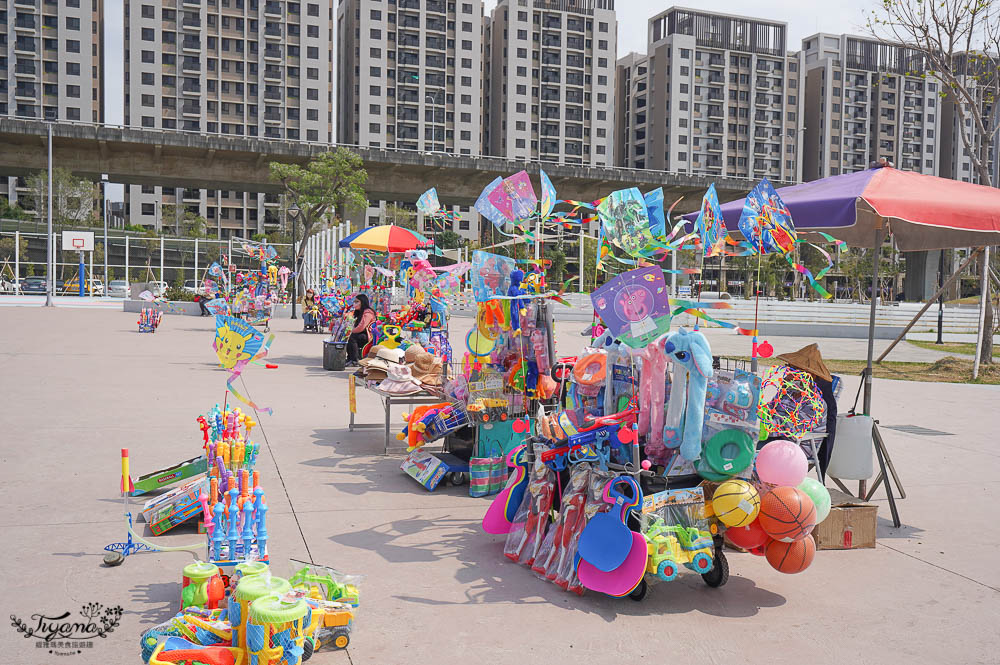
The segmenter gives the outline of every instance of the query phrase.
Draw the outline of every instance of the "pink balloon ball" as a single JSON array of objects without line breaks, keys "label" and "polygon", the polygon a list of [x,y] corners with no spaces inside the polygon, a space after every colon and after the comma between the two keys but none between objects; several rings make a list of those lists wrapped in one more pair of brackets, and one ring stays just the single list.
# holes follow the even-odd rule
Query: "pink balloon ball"
[{"label": "pink balloon ball", "polygon": [[808,461],[804,453],[799,446],[789,440],[776,440],[767,444],[757,453],[756,462],[756,470],[761,481],[775,485],[797,487],[804,479],[808,470]]},{"label": "pink balloon ball", "polygon": [[641,465],[642,469],[647,470],[649,470],[652,466],[650,461],[648,460],[642,460]]}]

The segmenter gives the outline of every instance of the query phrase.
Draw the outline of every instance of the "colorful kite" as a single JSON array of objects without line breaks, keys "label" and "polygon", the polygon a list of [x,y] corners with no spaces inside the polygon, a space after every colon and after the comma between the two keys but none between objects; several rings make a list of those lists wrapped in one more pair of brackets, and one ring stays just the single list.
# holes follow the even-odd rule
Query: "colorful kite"
[{"label": "colorful kite", "polygon": [[504,215],[490,200],[490,194],[502,184],[503,178],[499,176],[485,187],[478,198],[474,206],[478,212],[491,221],[491,222],[497,229],[502,231],[508,220],[504,216]]},{"label": "colorful kite", "polygon": [[796,239],[796,233],[790,212],[766,177],[746,196],[738,225],[741,232],[753,249],[762,254],[773,253],[787,254],[793,250]]},{"label": "colorful kite", "polygon": [[419,197],[416,203],[417,210],[426,215],[435,215],[440,211],[441,207],[437,194],[436,188],[431,188]]},{"label": "colorful kite", "polygon": [[590,295],[595,311],[610,331],[624,343],[633,348],[642,348],[670,329],[671,314],[669,297],[662,270],[658,267],[650,266],[629,271],[613,278]]},{"label": "colorful kite", "polygon": [[697,233],[701,241],[705,258],[724,253],[727,234],[716,191],[713,183],[705,193],[695,225]]},{"label": "colorful kite", "polygon": [[237,391],[233,385],[234,380],[240,377],[247,364],[265,357],[274,338],[272,333],[265,342],[264,335],[247,322],[228,315],[216,315],[216,332],[213,345],[220,366],[230,371],[230,375],[227,381],[227,387],[237,398],[255,410],[271,414],[273,409],[260,407]]},{"label": "colorful kite", "polygon": [[644,197],[636,187],[613,192],[600,203],[597,208],[605,238],[631,255],[639,255],[641,251],[651,245],[654,240],[650,230],[649,217]]},{"label": "colorful kite", "polygon": [[538,202],[527,172],[523,170],[506,178],[488,194],[488,198],[495,208],[501,212],[506,219],[516,224],[529,220],[535,213],[536,206]]},{"label": "colorful kite", "polygon": [[557,201],[555,189],[549,177],[544,170],[540,170],[540,175],[542,196],[541,201],[540,216],[543,220],[549,217]]}]

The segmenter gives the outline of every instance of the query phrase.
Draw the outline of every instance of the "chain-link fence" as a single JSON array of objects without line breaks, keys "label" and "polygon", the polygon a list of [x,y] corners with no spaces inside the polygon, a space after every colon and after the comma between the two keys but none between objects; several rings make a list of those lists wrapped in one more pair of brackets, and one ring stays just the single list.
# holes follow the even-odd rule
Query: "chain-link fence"
[{"label": "chain-link fence", "polygon": [[[130,283],[161,281],[170,286],[181,287],[192,279],[200,283],[212,262],[233,266],[237,270],[258,269],[260,264],[243,249],[243,239],[180,238],[116,232],[108,235],[106,244],[102,232],[96,231],[94,252],[83,252],[86,280],[97,279],[106,285],[112,280],[124,280]],[[8,292],[29,277],[46,277],[46,233],[0,231],[0,278]],[[53,232],[54,262],[54,276],[57,294],[62,283],[77,278],[80,252],[62,249],[61,234]],[[271,243],[278,253],[278,264],[292,267],[292,245]]]}]

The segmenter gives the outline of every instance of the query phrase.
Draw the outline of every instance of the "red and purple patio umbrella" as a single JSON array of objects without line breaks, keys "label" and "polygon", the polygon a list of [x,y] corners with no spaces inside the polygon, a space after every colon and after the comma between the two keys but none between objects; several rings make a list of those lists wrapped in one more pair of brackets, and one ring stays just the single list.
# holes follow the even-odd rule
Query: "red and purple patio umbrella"
[{"label": "red and purple patio umbrella", "polygon": [[[781,188],[776,190],[789,210],[797,231],[823,231],[855,247],[872,247],[875,241],[875,231],[882,219],[886,221],[900,251],[910,251],[962,247],[979,247],[1000,244],[1000,189],[906,171],[884,166]],[[721,206],[727,229],[738,234],[738,224],[744,201],[740,199]],[[696,212],[684,217],[692,221],[698,216]]]}]

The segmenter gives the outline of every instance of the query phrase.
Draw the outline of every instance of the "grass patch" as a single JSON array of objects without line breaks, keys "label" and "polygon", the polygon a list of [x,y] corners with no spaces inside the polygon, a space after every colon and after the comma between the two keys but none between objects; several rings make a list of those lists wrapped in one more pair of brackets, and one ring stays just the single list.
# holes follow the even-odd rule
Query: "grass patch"
[{"label": "grass patch", "polygon": [[[970,383],[980,384],[1000,385],[1000,364],[986,365],[981,366],[979,377],[976,381],[972,380],[972,359],[960,358],[949,356],[934,362],[902,362],[884,361],[873,366],[873,377],[878,378],[926,382]],[[866,365],[865,360],[837,360],[823,359],[831,372],[845,377],[859,375]],[[783,363],[775,358],[760,358],[760,366],[765,367]]]},{"label": "grass patch", "polygon": [[975,343],[963,342],[946,342],[939,345],[933,342],[920,340],[906,340],[908,343],[924,349],[963,355],[975,355]]}]

